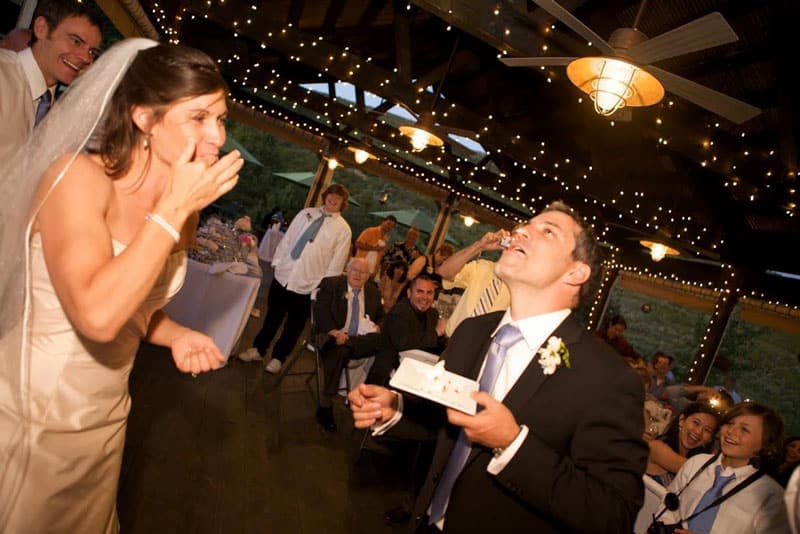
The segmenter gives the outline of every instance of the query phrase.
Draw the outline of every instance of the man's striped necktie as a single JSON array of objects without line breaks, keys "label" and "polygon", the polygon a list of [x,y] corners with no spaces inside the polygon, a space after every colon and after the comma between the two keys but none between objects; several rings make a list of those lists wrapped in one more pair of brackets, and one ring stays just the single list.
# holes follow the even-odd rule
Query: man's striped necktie
[{"label": "man's striped necktie", "polygon": [[471,314],[471,317],[488,313],[492,308],[492,306],[499,293],[502,286],[502,281],[494,275],[490,284],[485,289],[478,301]]}]

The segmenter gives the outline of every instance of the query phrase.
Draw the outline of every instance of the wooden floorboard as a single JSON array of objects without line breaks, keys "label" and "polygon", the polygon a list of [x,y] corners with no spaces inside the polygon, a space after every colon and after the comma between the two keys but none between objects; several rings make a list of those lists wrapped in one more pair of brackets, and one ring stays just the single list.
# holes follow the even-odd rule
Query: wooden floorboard
[{"label": "wooden floorboard", "polygon": [[[117,506],[123,534],[189,532],[201,534],[268,532],[321,534],[402,532],[406,525],[387,527],[382,520],[384,511],[409,500],[413,444],[395,444],[391,447],[370,445],[356,464],[356,455],[364,432],[354,430],[349,413],[341,398],[337,398],[333,408],[339,428],[336,433],[325,433],[314,420],[315,398],[312,394],[313,381],[306,385],[306,376],[287,376],[278,385],[275,377],[262,372],[262,362],[243,363],[234,358],[222,369],[193,378],[177,371],[167,350],[144,344],[139,352],[130,380],[132,408],[128,424]],[[313,356],[306,351],[300,351],[293,371],[313,370]],[[262,321],[251,317],[243,335],[243,348],[248,347]],[[270,285],[267,277],[256,305],[264,314],[265,308],[264,288]]]}]

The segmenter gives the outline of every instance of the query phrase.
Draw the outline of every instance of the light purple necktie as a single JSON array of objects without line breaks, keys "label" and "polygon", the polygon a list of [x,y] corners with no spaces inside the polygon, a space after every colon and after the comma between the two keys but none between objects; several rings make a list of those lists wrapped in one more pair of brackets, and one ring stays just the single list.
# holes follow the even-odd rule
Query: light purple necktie
[{"label": "light purple necktie", "polygon": [[[452,489],[469,456],[472,446],[461,430],[459,436],[431,500],[429,525],[435,523],[444,516]],[[480,391],[491,392],[508,349],[523,339],[523,335],[519,328],[509,323],[503,326],[496,334],[489,349],[484,369],[479,382]]]}]

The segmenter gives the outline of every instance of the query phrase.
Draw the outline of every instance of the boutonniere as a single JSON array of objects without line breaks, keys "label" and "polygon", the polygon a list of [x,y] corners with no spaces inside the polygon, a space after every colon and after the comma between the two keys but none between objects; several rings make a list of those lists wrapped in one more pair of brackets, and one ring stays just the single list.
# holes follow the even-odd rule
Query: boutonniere
[{"label": "boutonniere", "polygon": [[550,375],[554,373],[557,367],[563,363],[567,368],[570,368],[569,352],[565,344],[561,338],[552,335],[547,341],[546,346],[538,350],[538,354],[540,355],[539,362],[545,375]]},{"label": "boutonniere", "polygon": [[350,300],[352,296],[352,292],[351,291],[347,291],[344,295],[343,299],[344,298],[346,300]]},{"label": "boutonniere", "polygon": [[313,215],[311,213],[307,213],[305,214],[308,221],[311,221],[313,219]]}]

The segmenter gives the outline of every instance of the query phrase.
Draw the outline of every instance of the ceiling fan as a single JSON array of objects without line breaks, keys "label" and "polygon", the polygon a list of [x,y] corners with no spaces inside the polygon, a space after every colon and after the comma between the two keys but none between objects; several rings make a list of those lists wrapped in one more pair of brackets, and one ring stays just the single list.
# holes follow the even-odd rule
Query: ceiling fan
[{"label": "ceiling fan", "polygon": [[505,58],[500,61],[509,66],[567,66],[567,76],[577,87],[591,96],[597,112],[603,115],[610,115],[624,106],[646,106],[655,104],[662,99],[666,90],[740,125],[761,113],[760,109],[710,88],[651,65],[654,62],[737,41],[738,37],[720,12],[714,12],[650,39],[637,29],[638,24],[647,1],[643,0],[632,27],[617,28],[612,34],[608,42],[604,40],[557,2],[553,0],[532,0],[541,8],[573,30],[601,52],[603,56],[591,57],[545,57]]}]

